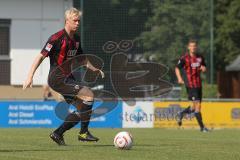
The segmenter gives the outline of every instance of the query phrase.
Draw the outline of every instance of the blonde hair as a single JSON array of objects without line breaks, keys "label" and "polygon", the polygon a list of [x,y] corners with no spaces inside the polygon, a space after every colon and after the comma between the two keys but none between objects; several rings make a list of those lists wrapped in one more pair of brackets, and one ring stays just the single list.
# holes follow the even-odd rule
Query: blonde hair
[{"label": "blonde hair", "polygon": [[80,17],[82,14],[82,12],[75,8],[71,8],[65,11],[65,21],[70,18],[74,16],[76,16]]}]

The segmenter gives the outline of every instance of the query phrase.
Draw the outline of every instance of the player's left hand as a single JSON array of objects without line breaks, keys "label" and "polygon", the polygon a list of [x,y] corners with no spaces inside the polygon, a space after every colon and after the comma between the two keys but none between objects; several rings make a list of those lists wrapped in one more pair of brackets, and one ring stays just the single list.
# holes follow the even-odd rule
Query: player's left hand
[{"label": "player's left hand", "polygon": [[101,70],[99,70],[100,73],[102,78],[106,77],[105,76],[104,72]]},{"label": "player's left hand", "polygon": [[105,76],[104,72],[102,70],[98,69],[94,72],[99,72],[102,78],[106,77]]},{"label": "player's left hand", "polygon": [[206,67],[205,66],[201,66],[200,69],[202,72],[206,72]]}]

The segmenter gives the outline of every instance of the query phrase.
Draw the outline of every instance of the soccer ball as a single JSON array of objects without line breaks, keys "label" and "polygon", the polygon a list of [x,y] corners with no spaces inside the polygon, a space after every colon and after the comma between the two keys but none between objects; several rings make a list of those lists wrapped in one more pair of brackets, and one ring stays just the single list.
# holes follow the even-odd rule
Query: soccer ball
[{"label": "soccer ball", "polygon": [[124,131],[117,133],[117,134],[114,139],[114,146],[119,149],[131,149],[133,143],[133,139],[131,134],[129,132]]}]

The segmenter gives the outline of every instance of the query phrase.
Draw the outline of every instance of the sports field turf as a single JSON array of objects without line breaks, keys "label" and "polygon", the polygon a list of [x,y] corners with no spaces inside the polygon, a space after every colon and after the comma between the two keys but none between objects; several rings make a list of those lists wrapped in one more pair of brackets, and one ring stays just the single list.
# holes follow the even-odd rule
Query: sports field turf
[{"label": "sports field turf", "polygon": [[[0,129],[0,160],[26,160],[30,159],[39,160],[98,160],[115,160],[124,159],[147,160],[240,160],[240,130],[216,130],[209,133],[202,133],[197,130],[180,130],[174,129],[170,130],[166,129],[91,129],[92,133],[100,138],[100,141],[96,143],[78,142],[77,139],[77,129],[73,129],[65,134],[65,140],[68,146],[58,146],[50,140],[48,136],[52,129]],[[134,138],[134,147],[130,150],[118,150],[113,147],[113,139],[115,134],[123,130],[130,131]]]}]

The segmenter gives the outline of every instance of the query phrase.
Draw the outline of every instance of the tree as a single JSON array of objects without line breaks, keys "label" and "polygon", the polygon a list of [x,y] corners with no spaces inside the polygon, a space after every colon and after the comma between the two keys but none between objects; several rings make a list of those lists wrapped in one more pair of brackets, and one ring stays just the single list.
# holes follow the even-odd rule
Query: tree
[{"label": "tree", "polygon": [[222,1],[217,1],[215,9],[215,16],[216,14],[215,25],[216,26],[215,33],[216,37],[215,42],[215,59],[216,69],[220,70],[224,70],[226,65],[227,65],[233,61],[239,54],[240,56],[240,46],[239,42],[240,36],[240,1],[238,0],[220,0]]},{"label": "tree", "polygon": [[148,31],[142,33],[139,38],[141,40],[146,51],[146,56],[154,55],[157,61],[168,66],[171,69],[173,69],[176,63],[176,59],[182,54],[186,51],[186,45],[189,38],[194,38],[198,40],[200,52],[204,53],[204,56],[207,56],[209,52],[210,36],[210,31],[209,14],[210,5],[209,0],[193,1],[195,0],[177,0],[173,1],[169,0],[152,0],[152,12],[153,16],[149,18],[146,24]]}]

